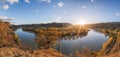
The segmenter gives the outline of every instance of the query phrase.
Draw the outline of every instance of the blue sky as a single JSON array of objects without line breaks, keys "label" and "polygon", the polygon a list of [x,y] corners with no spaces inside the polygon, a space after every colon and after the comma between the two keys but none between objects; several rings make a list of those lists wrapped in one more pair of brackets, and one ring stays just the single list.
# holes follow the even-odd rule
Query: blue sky
[{"label": "blue sky", "polygon": [[0,19],[12,19],[12,21],[11,22],[15,24],[28,24],[35,23],[33,24],[40,23],[61,22],[68,22],[73,24],[77,24],[81,22],[82,21],[86,22],[87,23],[105,22],[116,22],[120,21],[120,0],[0,0]]}]

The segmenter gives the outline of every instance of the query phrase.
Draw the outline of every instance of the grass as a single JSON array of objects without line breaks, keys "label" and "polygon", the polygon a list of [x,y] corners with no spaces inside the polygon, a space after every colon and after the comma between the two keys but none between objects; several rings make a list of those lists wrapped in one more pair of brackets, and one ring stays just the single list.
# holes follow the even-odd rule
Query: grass
[{"label": "grass", "polygon": [[10,46],[14,46],[19,45],[19,43],[18,36],[17,38],[10,27],[11,26],[10,23],[6,22],[4,22],[0,21],[0,47]]},{"label": "grass", "polygon": [[39,49],[31,51],[32,50],[27,50],[25,51],[18,48],[12,47],[3,47],[5,48],[0,48],[0,57],[68,57],[64,55],[63,55],[55,50],[50,48],[48,49]]}]

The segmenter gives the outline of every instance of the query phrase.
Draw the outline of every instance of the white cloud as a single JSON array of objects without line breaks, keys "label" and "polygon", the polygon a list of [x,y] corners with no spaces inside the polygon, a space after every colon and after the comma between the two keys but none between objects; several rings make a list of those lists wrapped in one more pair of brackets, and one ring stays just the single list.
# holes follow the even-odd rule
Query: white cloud
[{"label": "white cloud", "polygon": [[30,3],[30,1],[28,0],[24,0],[26,3]]},{"label": "white cloud", "polygon": [[63,2],[59,2],[58,5],[59,7],[63,7],[64,3]]},{"label": "white cloud", "polygon": [[58,16],[60,17],[57,17],[57,19],[61,19],[63,17]]},{"label": "white cloud", "polygon": [[91,0],[91,2],[96,2],[96,0]]},{"label": "white cloud", "polygon": [[5,5],[1,6],[2,9],[6,10],[10,7],[9,6],[8,4],[3,4]]},{"label": "white cloud", "polygon": [[87,8],[85,7],[87,6],[82,6],[83,9]]},{"label": "white cloud", "polygon": [[20,1],[18,0],[6,0],[11,4],[18,3]]},{"label": "white cloud", "polygon": [[8,19],[8,17],[4,16],[0,16],[0,19]]},{"label": "white cloud", "polygon": [[51,0],[47,0],[49,4],[50,2],[51,4]]},{"label": "white cloud", "polygon": [[120,13],[115,13],[116,16],[120,16]]},{"label": "white cloud", "polygon": [[16,18],[12,18],[5,16],[0,16],[0,20],[5,21],[10,21],[15,19]]},{"label": "white cloud", "polygon": [[56,21],[57,22],[61,20],[63,18],[59,16],[56,16],[55,14],[53,21]]},{"label": "white cloud", "polygon": [[41,0],[41,1],[49,3],[51,3],[51,0]]},{"label": "white cloud", "polygon": [[[18,3],[20,1],[18,0],[0,0],[2,6],[0,8],[3,9],[7,10],[9,7],[10,9],[9,5],[10,4]],[[8,3],[9,3],[9,4],[8,4]]]}]

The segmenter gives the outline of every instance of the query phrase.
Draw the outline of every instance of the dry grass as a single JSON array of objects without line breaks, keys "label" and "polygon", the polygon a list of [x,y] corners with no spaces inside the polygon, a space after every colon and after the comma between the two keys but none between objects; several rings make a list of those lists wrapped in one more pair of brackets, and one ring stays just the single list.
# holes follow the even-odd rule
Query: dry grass
[{"label": "dry grass", "polygon": [[10,24],[8,22],[4,23],[5,22],[0,21],[0,47],[11,46],[15,46],[19,44],[19,41],[17,36],[15,35],[10,27]]},{"label": "dry grass", "polygon": [[24,51],[20,49],[12,47],[3,47],[5,48],[0,48],[0,57],[67,57],[63,55],[53,49],[49,48],[51,49],[44,49],[31,51],[29,50]]}]

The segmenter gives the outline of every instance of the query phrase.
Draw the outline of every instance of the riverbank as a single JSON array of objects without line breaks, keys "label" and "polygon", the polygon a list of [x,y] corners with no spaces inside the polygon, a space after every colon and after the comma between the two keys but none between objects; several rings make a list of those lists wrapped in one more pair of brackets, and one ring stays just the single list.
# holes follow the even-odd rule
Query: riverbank
[{"label": "riverbank", "polygon": [[109,36],[108,42],[107,40],[103,45],[102,50],[101,48],[100,52],[98,52],[98,54],[99,56],[97,57],[120,57],[119,53],[120,55],[120,28],[119,27],[120,23],[118,22],[116,23],[102,23],[94,24],[90,25],[90,27],[98,30],[104,33],[107,37],[108,34]]},{"label": "riverbank", "polygon": [[0,57],[48,57],[46,56],[51,57],[65,57],[67,56],[63,55],[55,50],[51,48],[47,49],[41,49],[31,50],[28,48],[21,46],[21,42],[20,42],[18,37],[17,36],[12,30],[10,27],[10,24],[5,22],[0,21]]}]

